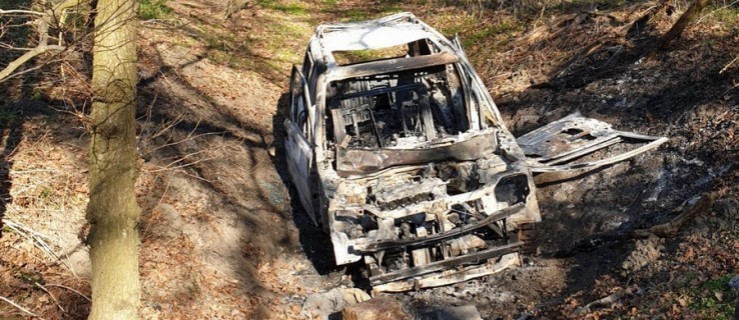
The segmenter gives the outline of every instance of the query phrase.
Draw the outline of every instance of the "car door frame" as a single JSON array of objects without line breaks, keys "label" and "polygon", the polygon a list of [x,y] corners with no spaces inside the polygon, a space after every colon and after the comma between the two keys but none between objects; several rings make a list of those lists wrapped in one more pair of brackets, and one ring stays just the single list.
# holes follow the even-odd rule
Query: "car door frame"
[{"label": "car door frame", "polygon": [[289,100],[289,114],[284,123],[286,134],[284,144],[290,178],[297,191],[300,202],[314,224],[318,225],[313,198],[313,194],[311,178],[311,170],[313,169],[314,153],[312,134],[314,112],[311,112],[314,107],[310,100],[308,87],[304,75],[297,67],[293,66],[290,83]]}]

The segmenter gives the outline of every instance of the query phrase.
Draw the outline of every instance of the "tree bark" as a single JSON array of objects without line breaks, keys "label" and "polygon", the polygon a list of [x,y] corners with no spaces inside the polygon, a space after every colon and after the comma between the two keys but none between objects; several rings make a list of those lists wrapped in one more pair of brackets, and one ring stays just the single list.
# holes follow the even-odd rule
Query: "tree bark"
[{"label": "tree bark", "polygon": [[136,229],[140,211],[135,199],[134,186],[138,174],[135,130],[136,84],[136,22],[137,0],[98,0],[93,51],[93,76],[92,80],[93,100],[91,111],[89,176],[90,198],[86,215],[91,227],[88,240],[92,265],[92,309],[88,319],[138,319],[138,306],[140,295],[138,256],[139,237]]},{"label": "tree bark", "polygon": [[702,11],[709,3],[709,0],[695,0],[688,8],[680,17],[676,23],[672,26],[670,30],[661,37],[658,41],[657,48],[661,48],[667,45],[675,39],[680,37],[685,28],[694,20],[698,13]]}]

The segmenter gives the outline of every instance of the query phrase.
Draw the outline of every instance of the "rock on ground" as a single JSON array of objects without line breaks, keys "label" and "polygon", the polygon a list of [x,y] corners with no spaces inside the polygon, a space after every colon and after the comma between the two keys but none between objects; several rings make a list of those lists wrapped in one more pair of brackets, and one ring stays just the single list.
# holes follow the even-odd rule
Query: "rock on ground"
[{"label": "rock on ground", "polygon": [[346,307],[343,311],[342,314],[344,320],[411,320],[412,318],[404,309],[400,302],[389,297],[378,297],[364,302]]}]

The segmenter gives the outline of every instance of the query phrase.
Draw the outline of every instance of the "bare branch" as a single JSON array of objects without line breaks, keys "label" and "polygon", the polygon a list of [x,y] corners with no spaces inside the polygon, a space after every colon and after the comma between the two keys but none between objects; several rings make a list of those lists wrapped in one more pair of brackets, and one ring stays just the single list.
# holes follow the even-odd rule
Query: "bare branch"
[{"label": "bare branch", "polygon": [[77,290],[74,289],[70,287],[58,284],[46,284],[47,287],[57,287],[66,289],[71,291],[79,295],[83,298],[87,300],[88,302],[92,302],[90,298]]},{"label": "bare branch", "polygon": [[739,59],[739,55],[736,57],[726,65],[719,71],[719,75],[720,74],[724,73],[727,69]]},{"label": "bare branch", "polygon": [[[61,51],[67,48],[60,45],[49,45],[49,26],[56,13],[61,13],[65,10],[80,5],[83,0],[65,0],[55,6],[50,10],[43,12],[28,10],[0,10],[0,14],[13,14],[34,15],[40,17],[28,23],[37,26],[37,31],[39,38],[38,45],[16,59],[10,62],[4,69],[0,70],[0,84],[6,80],[19,68],[27,62],[37,56],[50,51]],[[24,47],[22,50],[28,49]]]},{"label": "bare branch", "polygon": [[205,150],[200,150],[184,155],[179,159],[173,161],[164,166],[157,169],[150,171],[153,172],[159,172],[169,170],[174,170],[192,166],[201,162],[207,161],[217,158],[215,157],[208,157],[202,158],[192,162],[184,163],[186,164],[176,165],[183,162],[189,157],[192,157],[201,153],[205,152]]},{"label": "bare branch", "polygon": [[[39,65],[26,69],[25,70],[13,73],[6,78],[4,78],[0,79],[0,83],[2,83],[7,80],[11,78],[19,76],[39,69],[43,67],[43,65]],[[54,60],[54,62],[61,61],[61,59],[59,60]],[[50,61],[47,61],[47,63],[50,63]]]},{"label": "bare branch", "polygon": [[0,9],[0,14],[14,14],[31,15],[44,16],[45,14],[46,13],[36,11],[26,10],[4,10]]},{"label": "bare branch", "polygon": [[22,307],[11,300],[2,296],[0,296],[0,300],[2,300],[10,304],[16,308],[33,317],[34,317],[41,319],[45,319],[28,310]]},{"label": "bare branch", "polygon": [[31,59],[49,50],[48,43],[48,26],[50,18],[47,14],[32,22],[38,26],[39,40],[37,47],[27,52],[7,65],[0,73],[0,83],[17,69]]},{"label": "bare branch", "polygon": [[47,52],[51,50],[63,50],[66,48],[62,46],[51,45],[53,46],[45,45],[40,45],[27,52],[20,57],[9,63],[0,73],[0,82],[2,82],[11,75],[14,71],[33,58],[39,55]]},{"label": "bare branch", "polygon": [[59,302],[55,296],[45,287],[39,283],[37,282],[36,282],[33,284],[48,294],[52,299],[60,310],[64,313],[66,312],[64,308],[59,304]]},{"label": "bare branch", "polygon": [[687,200],[681,207],[683,207],[682,211],[679,215],[668,222],[654,226],[648,229],[640,229],[632,231],[631,236],[635,238],[644,238],[648,237],[652,234],[662,237],[667,237],[674,236],[685,223],[697,215],[710,210],[712,204],[718,196],[716,193],[708,193]]},{"label": "bare branch", "polygon": [[67,1],[63,1],[55,6],[52,10],[51,14],[53,15],[53,13],[57,12],[61,12],[67,9],[78,6],[82,3],[83,0],[65,0]]}]

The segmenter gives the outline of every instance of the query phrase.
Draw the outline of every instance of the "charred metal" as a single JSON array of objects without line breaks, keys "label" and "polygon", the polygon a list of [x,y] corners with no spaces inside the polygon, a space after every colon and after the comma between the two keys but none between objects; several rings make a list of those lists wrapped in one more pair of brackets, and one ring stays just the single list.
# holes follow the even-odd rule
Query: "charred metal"
[{"label": "charred metal", "polygon": [[[491,97],[469,62],[458,40],[449,40],[408,12],[370,21],[319,26],[310,41],[302,67],[293,69],[290,93],[290,114],[285,123],[287,133],[285,144],[289,171],[305,211],[330,235],[337,265],[361,262],[366,265],[373,290],[399,291],[444,285],[490,274],[519,263],[519,251],[533,248],[532,225],[541,220],[535,193],[534,173],[593,169],[636,155],[663,143],[667,139],[615,131],[605,123],[573,115],[517,139],[507,130]],[[626,139],[644,140],[647,145],[609,159],[584,163],[570,163],[582,156],[621,142]],[[338,61],[347,53],[360,52],[358,61]]]}]

